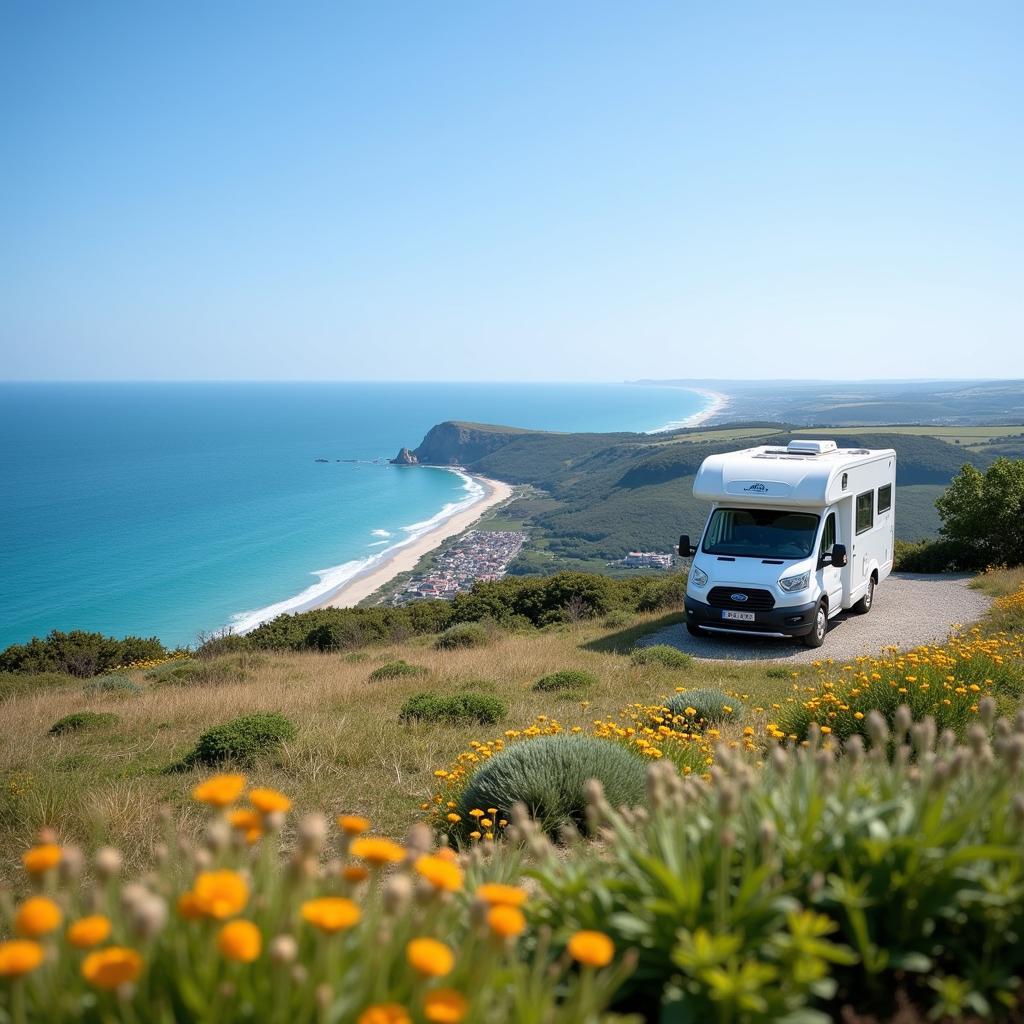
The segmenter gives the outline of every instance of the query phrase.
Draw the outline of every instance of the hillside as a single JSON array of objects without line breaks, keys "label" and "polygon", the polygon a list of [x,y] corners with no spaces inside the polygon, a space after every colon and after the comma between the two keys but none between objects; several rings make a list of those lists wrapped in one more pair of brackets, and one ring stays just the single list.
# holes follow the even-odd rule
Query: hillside
[{"label": "hillside", "polygon": [[937,433],[933,426],[867,427],[816,430],[783,423],[749,421],[655,435],[626,433],[608,434],[526,431],[502,426],[448,422],[433,427],[413,454],[419,463],[465,466],[468,470],[533,489],[501,512],[501,525],[528,526],[532,538],[510,570],[517,573],[547,572],[566,567],[597,569],[635,549],[669,551],[680,532],[697,533],[706,515],[706,506],[692,497],[692,479],[704,457],[752,444],[784,444],[795,434],[820,433],[848,447],[894,448],[898,454],[897,489],[897,536],[905,541],[933,537],[939,524],[933,501],[966,462],[983,469],[998,455],[1024,455],[1021,426],[969,428]]}]

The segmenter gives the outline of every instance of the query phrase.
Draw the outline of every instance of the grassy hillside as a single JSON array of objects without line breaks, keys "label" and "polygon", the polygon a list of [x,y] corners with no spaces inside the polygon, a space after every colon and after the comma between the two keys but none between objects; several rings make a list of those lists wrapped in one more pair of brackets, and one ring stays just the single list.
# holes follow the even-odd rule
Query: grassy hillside
[{"label": "grassy hillside", "polygon": [[[801,686],[815,687],[819,672],[811,665],[690,661],[677,668],[651,660],[639,665],[631,653],[639,636],[682,621],[679,612],[630,613],[618,610],[606,617],[513,632],[491,627],[480,647],[439,649],[434,634],[345,653],[306,651],[241,651],[86,680],[54,674],[24,675],[0,706],[0,882],[9,881],[25,840],[44,826],[56,829],[64,841],[115,842],[134,862],[148,858],[164,833],[158,808],[163,802],[182,810],[186,829],[197,828],[186,794],[208,769],[183,767],[201,735],[209,728],[247,714],[273,712],[294,724],[294,738],[256,752],[255,763],[260,781],[290,793],[298,809],[367,814],[386,834],[399,835],[421,815],[439,786],[435,771],[453,763],[472,741],[485,741],[532,726],[539,714],[567,729],[591,729],[595,720],[616,721],[627,706],[655,706],[681,688],[719,688],[743,703],[744,717],[722,724],[723,740],[740,740],[746,727],[762,733]],[[421,691],[450,696],[474,694],[497,699],[508,713],[497,722],[402,720],[403,705]],[[538,680],[564,670],[586,673],[590,681],[564,689],[534,690]],[[1021,586],[1021,573],[1004,571],[984,577],[983,584],[994,594],[1012,593]]]},{"label": "grassy hillside", "polygon": [[897,452],[897,537],[905,541],[934,537],[939,523],[933,501],[966,462],[983,469],[999,454],[1024,455],[1024,431],[1020,425],[948,428],[935,426],[855,427],[847,429],[799,428],[786,424],[752,421],[659,434],[558,434],[465,423],[434,427],[417,452],[422,461],[463,464],[475,471],[533,489],[501,511],[501,520],[529,529],[531,537],[511,571],[522,574],[547,573],[560,568],[603,569],[608,561],[622,557],[630,549],[669,551],[681,532],[698,533],[706,517],[707,505],[692,498],[692,478],[706,456],[755,444],[785,444],[793,435],[824,435],[847,447],[894,448]]}]

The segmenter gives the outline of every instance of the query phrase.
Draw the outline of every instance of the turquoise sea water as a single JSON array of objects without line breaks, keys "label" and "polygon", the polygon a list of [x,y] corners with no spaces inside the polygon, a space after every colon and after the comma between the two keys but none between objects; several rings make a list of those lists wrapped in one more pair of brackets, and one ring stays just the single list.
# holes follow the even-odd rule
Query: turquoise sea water
[{"label": "turquoise sea water", "polygon": [[367,563],[473,499],[473,484],[452,471],[386,466],[402,444],[414,447],[433,424],[450,418],[556,430],[655,430],[701,411],[706,399],[685,389],[626,385],[369,383],[202,383],[12,384],[0,384],[0,648],[56,628],[158,636],[170,645],[194,642],[197,632],[231,624],[243,628],[281,611],[302,607],[337,586]]}]

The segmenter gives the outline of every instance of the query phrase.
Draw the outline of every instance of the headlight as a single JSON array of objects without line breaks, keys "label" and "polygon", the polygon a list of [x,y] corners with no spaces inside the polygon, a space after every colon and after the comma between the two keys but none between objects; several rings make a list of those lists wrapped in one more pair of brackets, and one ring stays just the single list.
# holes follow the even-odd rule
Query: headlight
[{"label": "headlight", "polygon": [[708,575],[700,569],[696,567],[692,567],[689,576],[689,581],[693,583],[695,587],[703,587],[708,581]]},{"label": "headlight", "polygon": [[779,581],[779,585],[782,590],[790,593],[800,591],[807,588],[809,584],[810,569],[800,574],[784,578]]}]

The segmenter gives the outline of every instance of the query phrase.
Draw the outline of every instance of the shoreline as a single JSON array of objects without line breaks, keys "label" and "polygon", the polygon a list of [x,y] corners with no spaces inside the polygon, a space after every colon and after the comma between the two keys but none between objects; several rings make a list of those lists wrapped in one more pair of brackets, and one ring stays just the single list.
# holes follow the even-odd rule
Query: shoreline
[{"label": "shoreline", "polygon": [[683,389],[704,397],[708,403],[704,409],[685,418],[668,424],[648,432],[650,434],[666,433],[691,428],[702,424],[722,413],[728,406],[730,402],[730,396],[724,393],[703,388],[683,387]]},{"label": "shoreline", "polygon": [[[477,475],[463,474],[484,488],[484,495],[479,500],[442,521],[434,528],[407,543],[397,546],[379,562],[354,575],[335,590],[314,603],[309,608],[342,608],[353,607],[374,593],[401,573],[413,570],[422,557],[438,547],[444,541],[467,530],[477,522],[486,511],[508,500],[513,495],[513,488],[506,483]],[[435,467],[451,469],[456,467]]]}]

